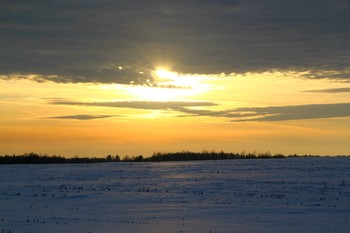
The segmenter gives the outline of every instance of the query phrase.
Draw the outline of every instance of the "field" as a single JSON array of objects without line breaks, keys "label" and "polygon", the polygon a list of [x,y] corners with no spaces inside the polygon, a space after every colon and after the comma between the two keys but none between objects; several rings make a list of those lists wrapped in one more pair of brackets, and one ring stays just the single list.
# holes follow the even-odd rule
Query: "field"
[{"label": "field", "polygon": [[322,158],[307,158],[263,159],[182,162],[136,163],[63,164],[41,165],[0,165],[0,232],[11,233],[26,233],[73,232],[77,233],[132,232],[169,232],[208,233],[301,232],[350,233],[350,157]]}]

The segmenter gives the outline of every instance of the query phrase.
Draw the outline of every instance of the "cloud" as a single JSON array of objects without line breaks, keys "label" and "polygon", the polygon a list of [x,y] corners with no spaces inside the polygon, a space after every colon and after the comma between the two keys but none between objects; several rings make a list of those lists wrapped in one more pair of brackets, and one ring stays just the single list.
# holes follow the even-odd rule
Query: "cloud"
[{"label": "cloud", "polygon": [[211,110],[197,109],[193,109],[182,107],[181,108],[173,109],[175,110],[187,114],[179,117],[194,116],[199,116],[216,117],[235,118],[249,117],[253,117],[257,115],[255,113],[245,112],[236,112],[233,110]]},{"label": "cloud", "polygon": [[283,106],[256,107],[252,107],[222,110],[221,111],[201,110],[197,110],[182,108],[178,110],[184,113],[190,114],[186,116],[197,116],[220,117],[228,118],[234,122],[257,121],[283,121],[292,120],[315,119],[327,118],[344,117],[350,117],[350,103],[338,103],[334,104],[313,104],[305,105]]},{"label": "cloud", "polygon": [[[350,79],[348,67],[350,63],[350,15],[350,2],[346,0],[323,1],[317,0],[289,0],[285,1],[271,0],[262,1],[254,0],[211,1],[207,0],[181,1],[165,0],[145,1],[107,0],[71,1],[67,0],[38,2],[33,0],[24,1],[14,0],[2,3],[0,10],[0,39],[2,45],[0,49],[0,76],[10,78],[18,77],[27,78],[29,74],[41,77],[40,81],[48,80],[56,82],[90,82],[146,85],[155,82],[151,72],[158,65],[168,65],[176,71],[184,73],[239,73],[263,71],[275,69],[280,70],[309,70],[314,75],[310,78],[326,77],[338,80]],[[328,70],[337,71],[334,75],[317,75]],[[119,65],[127,68],[123,70],[118,69]]]},{"label": "cloud", "polygon": [[332,88],[328,89],[314,90],[307,90],[303,92],[309,92],[324,93],[345,93],[350,92],[350,88]]},{"label": "cloud", "polygon": [[90,120],[106,118],[114,117],[117,115],[90,115],[83,114],[79,115],[75,115],[57,116],[48,117],[45,119],[62,119],[60,120],[66,119],[83,120]]},{"label": "cloud", "polygon": [[306,105],[284,106],[277,106],[254,108],[238,108],[231,111],[237,113],[244,112],[248,112],[255,113],[249,118],[234,119],[233,121],[281,121],[291,120],[314,119],[328,118],[343,117],[350,117],[350,103],[338,103],[334,104],[314,104]]},{"label": "cloud", "polygon": [[211,102],[195,101],[163,101],[165,102],[159,101],[160,102],[152,101],[126,101],[104,102],[79,102],[63,100],[52,100],[48,103],[56,105],[70,105],[89,106],[102,107],[125,108],[137,109],[148,110],[177,110],[182,109],[186,107],[194,107],[211,106],[215,106],[216,104]]},{"label": "cloud", "polygon": [[[151,101],[127,101],[105,102],[78,102],[66,100],[54,99],[49,101],[50,104],[61,105],[71,105],[88,106],[101,107],[124,108],[147,110],[167,110],[176,111],[186,115],[179,115],[179,117],[191,117],[195,116],[210,117],[220,117],[229,119],[233,122],[258,121],[283,121],[292,120],[315,119],[329,118],[346,117],[350,117],[350,103],[320,104],[297,105],[285,106],[252,107],[218,110],[212,110],[197,108],[195,107],[205,107],[216,106],[218,105],[212,102],[194,101],[167,101],[163,102]],[[78,117],[84,118],[86,115],[78,115]],[[108,114],[107,117],[111,117]]]},{"label": "cloud", "polygon": [[337,80],[345,82],[350,82],[350,70],[346,68],[345,69],[337,70],[325,70],[321,71],[313,70],[308,71],[307,74],[304,74],[303,77],[313,79],[324,79]]}]

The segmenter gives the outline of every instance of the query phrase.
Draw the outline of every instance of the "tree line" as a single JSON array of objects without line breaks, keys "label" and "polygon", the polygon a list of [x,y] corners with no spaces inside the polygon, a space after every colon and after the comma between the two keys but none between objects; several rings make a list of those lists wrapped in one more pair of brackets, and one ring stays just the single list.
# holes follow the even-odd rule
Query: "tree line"
[{"label": "tree line", "polygon": [[107,158],[93,158],[85,157],[79,158],[81,157],[66,158],[62,156],[53,155],[51,156],[44,154],[40,154],[32,152],[33,153],[27,153],[20,155],[8,155],[0,156],[0,164],[48,164],[69,163],[93,163],[104,162],[108,161]]},{"label": "tree line", "polygon": [[77,157],[68,158],[61,156],[54,155],[50,156],[46,154],[31,153],[27,153],[20,155],[8,155],[0,156],[0,164],[47,164],[70,163],[91,163],[114,162],[151,162],[174,161],[185,161],[208,160],[219,160],[242,159],[266,159],[275,158],[298,157],[305,157],[318,156],[316,155],[290,155],[276,154],[272,155],[270,152],[264,153],[247,153],[243,152],[239,153],[227,153],[222,151],[218,152],[214,151],[205,151],[199,152],[183,151],[178,152],[164,152],[166,153],[158,152],[154,153],[151,157],[143,157],[142,155],[134,156],[129,156],[127,155],[122,158],[118,155],[108,155],[105,157]]}]

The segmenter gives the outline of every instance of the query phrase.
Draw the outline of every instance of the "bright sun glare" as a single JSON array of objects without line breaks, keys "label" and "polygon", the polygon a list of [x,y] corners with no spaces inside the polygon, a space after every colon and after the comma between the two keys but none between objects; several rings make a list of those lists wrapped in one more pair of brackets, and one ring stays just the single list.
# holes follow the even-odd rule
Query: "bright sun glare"
[{"label": "bright sun glare", "polygon": [[178,74],[176,72],[172,72],[167,70],[161,69],[157,70],[156,69],[155,73],[158,78],[169,79],[173,80],[177,78],[178,78]]},{"label": "bright sun glare", "polygon": [[189,75],[186,75],[164,69],[158,69],[153,72],[153,75],[155,82],[154,86],[130,86],[128,89],[129,93],[136,96],[137,98],[142,100],[157,101],[173,101],[181,99],[182,100],[186,99],[186,97],[194,95],[199,94],[201,88],[200,87],[199,79]]}]

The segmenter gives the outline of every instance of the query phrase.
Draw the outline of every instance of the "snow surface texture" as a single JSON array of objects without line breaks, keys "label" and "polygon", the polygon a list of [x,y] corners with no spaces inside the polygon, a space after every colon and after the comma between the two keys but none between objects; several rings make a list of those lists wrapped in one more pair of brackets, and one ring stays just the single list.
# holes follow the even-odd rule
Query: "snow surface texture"
[{"label": "snow surface texture", "polygon": [[40,165],[0,165],[0,232],[17,233],[82,232],[86,233],[123,232],[190,232],[195,233],[240,232],[245,233],[260,232],[322,232],[326,233],[337,232],[350,233],[350,158],[299,158],[256,160],[206,161],[186,162],[138,163],[70,164]]}]

